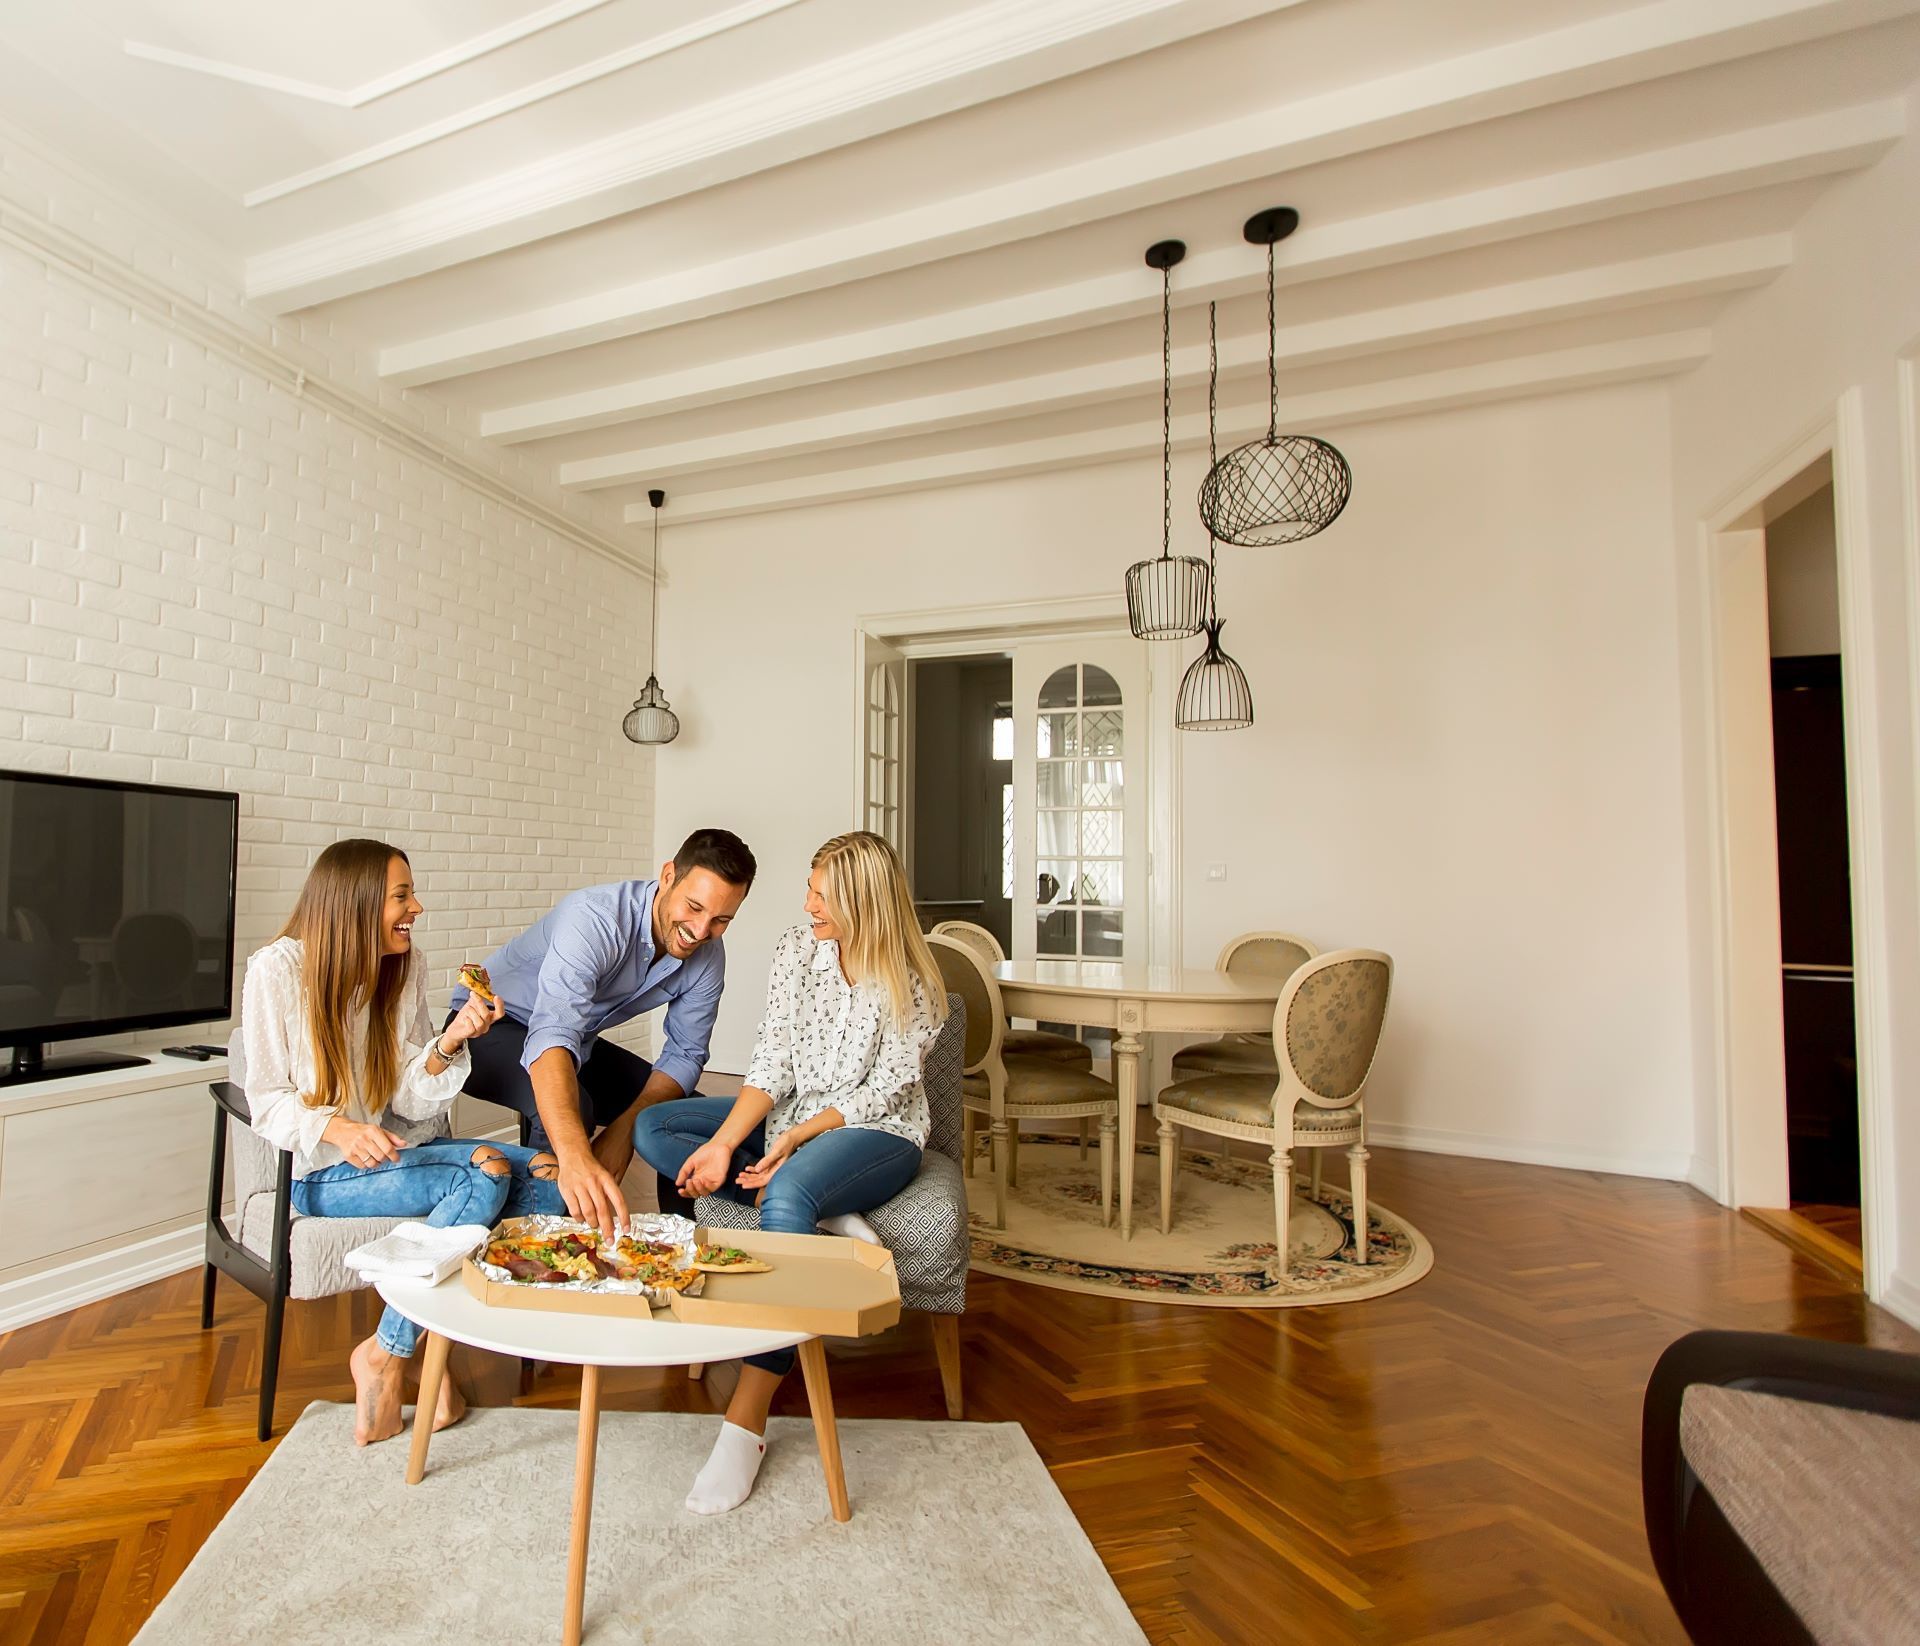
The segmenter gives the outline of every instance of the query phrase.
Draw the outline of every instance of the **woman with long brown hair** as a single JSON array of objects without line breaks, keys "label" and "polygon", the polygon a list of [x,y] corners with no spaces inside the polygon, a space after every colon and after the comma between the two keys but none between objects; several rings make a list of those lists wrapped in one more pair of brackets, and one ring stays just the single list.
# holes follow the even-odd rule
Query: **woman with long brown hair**
[{"label": "woman with long brown hair", "polygon": [[[502,1009],[471,998],[437,1036],[428,1010],[426,961],[412,942],[413,923],[422,912],[405,852],[375,839],[348,839],[326,847],[311,869],[284,930],[248,962],[242,1005],[244,1083],[256,1133],[293,1156],[292,1204],[306,1217],[414,1217],[432,1225],[491,1224],[505,1211],[564,1211],[552,1176],[552,1157],[475,1140],[441,1140],[435,1125],[459,1094],[471,1065],[467,1042],[489,1031]],[[350,1363],[356,1387],[355,1441],[364,1445],[400,1432],[403,1367],[417,1345],[418,1327],[389,1305],[374,1335],[354,1349]],[[457,1420],[465,1405],[451,1378],[443,1379],[436,1429]]]},{"label": "woman with long brown hair", "polygon": [[[794,1233],[871,1233],[857,1215],[889,1200],[916,1177],[930,1124],[921,1066],[946,1014],[946,988],[917,922],[903,866],[890,844],[871,832],[852,832],[827,841],[814,856],[804,904],[808,919],[785,932],[775,950],[766,1007],[750,1065],[738,1098],[688,1098],[643,1110],[635,1124],[635,1149],[689,1197],[718,1193],[759,1208],[762,1229]],[[792,1349],[746,1360],[712,1454],[685,1502],[694,1513],[724,1513],[749,1496],[765,1450],[764,1434],[773,1394],[794,1360]]]}]

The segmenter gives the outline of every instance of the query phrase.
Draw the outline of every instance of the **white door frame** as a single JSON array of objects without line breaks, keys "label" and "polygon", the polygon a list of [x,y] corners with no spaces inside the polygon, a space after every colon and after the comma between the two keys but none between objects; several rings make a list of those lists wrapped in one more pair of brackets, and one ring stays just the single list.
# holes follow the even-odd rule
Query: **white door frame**
[{"label": "white door frame", "polygon": [[[976,655],[1034,641],[1085,636],[1129,635],[1123,594],[1118,592],[856,616],[855,648],[863,652],[868,638],[899,649],[909,661]],[[1135,642],[1147,649],[1146,747],[1144,781],[1148,784],[1147,963],[1157,966],[1178,965],[1182,951],[1182,908],[1178,885],[1180,817],[1179,746],[1173,725],[1174,703],[1186,659],[1180,647],[1163,643]],[[903,783],[913,782],[913,742],[909,720]]]},{"label": "white door frame", "polygon": [[[1771,688],[1751,663],[1756,616],[1764,638],[1764,531],[1768,500],[1805,471],[1830,456],[1834,489],[1854,957],[1856,1052],[1859,1080],[1864,1288],[1873,1297],[1884,1287],[1892,1257],[1890,1026],[1887,997],[1886,859],[1879,806],[1883,776],[1879,753],[1865,484],[1862,392],[1854,387],[1841,396],[1832,413],[1711,511],[1698,526],[1705,695],[1717,1122],[1717,1198],[1726,1205],[1786,1205],[1784,1072],[1778,1053],[1781,1015],[1777,846],[1773,839],[1771,741],[1752,736],[1757,693]],[[1761,793],[1767,798],[1764,824],[1751,813]],[[1752,584],[1756,573],[1762,580],[1757,609]]]}]

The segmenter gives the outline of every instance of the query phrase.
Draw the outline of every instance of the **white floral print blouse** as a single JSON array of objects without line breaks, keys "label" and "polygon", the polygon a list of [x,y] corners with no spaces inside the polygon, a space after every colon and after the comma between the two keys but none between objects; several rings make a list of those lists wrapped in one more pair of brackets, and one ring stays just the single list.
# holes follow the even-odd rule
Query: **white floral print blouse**
[{"label": "white floral print blouse", "polygon": [[765,1092],[775,1103],[765,1123],[766,1143],[831,1107],[839,1111],[846,1125],[889,1131],[924,1148],[931,1122],[922,1079],[922,1062],[939,1030],[920,979],[913,976],[913,1010],[905,1028],[896,1027],[887,991],[878,984],[849,985],[840,968],[838,942],[817,940],[805,923],[785,932],[776,947],[769,980],[766,1009],[744,1083]]},{"label": "white floral print blouse", "polygon": [[[254,1131],[275,1147],[293,1152],[295,1177],[344,1161],[344,1153],[321,1137],[328,1123],[343,1111],[340,1107],[308,1108],[300,1094],[312,1091],[317,1079],[302,978],[302,945],[298,939],[284,936],[254,954],[247,965],[242,1002],[244,1081]],[[348,1119],[377,1122],[412,1142],[428,1141],[441,1131],[437,1123],[459,1094],[472,1067],[467,1046],[438,1076],[427,1073],[426,1062],[438,1039],[429,1010],[425,958],[417,950],[409,955],[407,977],[396,1006],[395,1029],[400,1055],[396,1091],[378,1113],[368,1113],[357,1089],[364,1061],[368,1013],[362,1005],[348,1028],[356,1090],[345,1110]]]}]

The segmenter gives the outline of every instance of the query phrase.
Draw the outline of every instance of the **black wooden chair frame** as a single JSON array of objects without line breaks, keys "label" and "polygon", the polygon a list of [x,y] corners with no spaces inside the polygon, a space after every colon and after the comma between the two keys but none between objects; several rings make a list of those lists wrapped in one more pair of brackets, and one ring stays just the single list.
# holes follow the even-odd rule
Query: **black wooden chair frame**
[{"label": "black wooden chair frame", "polygon": [[212,1327],[218,1275],[223,1273],[264,1302],[266,1314],[256,1436],[263,1442],[271,1438],[284,1318],[291,1277],[290,1249],[292,1154],[278,1150],[269,1261],[265,1264],[229,1233],[221,1216],[230,1119],[251,1128],[251,1115],[243,1088],[225,1080],[209,1084],[216,1104],[207,1207],[201,1319],[202,1330]]}]

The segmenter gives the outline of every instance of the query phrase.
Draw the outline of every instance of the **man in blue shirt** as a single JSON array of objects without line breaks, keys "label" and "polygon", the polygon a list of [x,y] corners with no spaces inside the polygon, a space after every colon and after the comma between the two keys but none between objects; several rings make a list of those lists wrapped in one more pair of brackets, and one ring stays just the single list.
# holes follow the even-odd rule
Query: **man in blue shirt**
[{"label": "man in blue shirt", "polygon": [[[692,1092],[703,1068],[724,982],[723,934],[749,891],[757,866],[746,844],[727,830],[703,829],[691,834],[656,880],[627,880],[569,894],[550,913],[487,958],[490,981],[507,1014],[488,1035],[471,1041],[475,1063],[465,1090],[529,1117],[533,1146],[550,1149],[558,1162],[558,1187],[571,1214],[605,1231],[628,1215],[619,1184],[631,1159],[633,1121],[642,1108]],[[665,1004],[664,1047],[654,1064],[600,1036],[604,1031]],[[460,986],[451,1000],[456,1013],[469,993]]]}]

